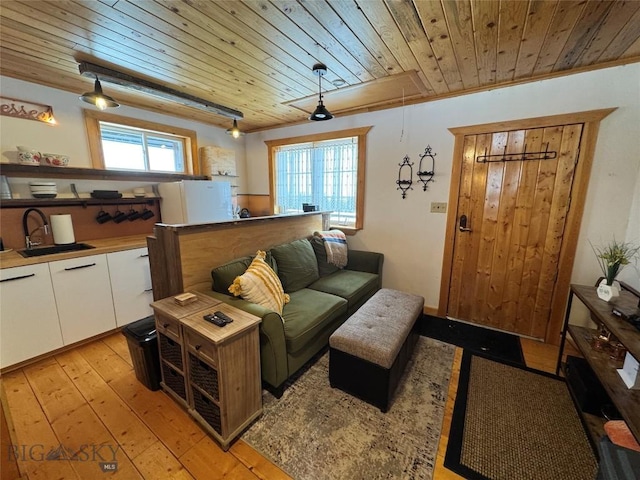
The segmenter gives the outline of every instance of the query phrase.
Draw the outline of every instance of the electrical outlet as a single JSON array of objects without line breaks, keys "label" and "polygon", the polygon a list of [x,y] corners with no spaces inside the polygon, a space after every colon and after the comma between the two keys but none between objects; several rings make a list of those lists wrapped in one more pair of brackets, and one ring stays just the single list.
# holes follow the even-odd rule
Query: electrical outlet
[{"label": "electrical outlet", "polygon": [[445,202],[431,202],[431,210],[430,208],[431,213],[446,213],[447,211],[447,203]]}]

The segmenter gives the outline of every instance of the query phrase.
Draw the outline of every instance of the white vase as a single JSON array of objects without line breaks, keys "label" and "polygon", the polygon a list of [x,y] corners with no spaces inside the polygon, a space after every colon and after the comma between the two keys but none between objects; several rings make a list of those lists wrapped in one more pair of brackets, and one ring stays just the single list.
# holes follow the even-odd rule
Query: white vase
[{"label": "white vase", "polygon": [[597,294],[599,298],[603,300],[608,302],[612,298],[619,296],[620,286],[619,282],[614,281],[612,285],[607,285],[606,279],[603,279],[600,283],[597,288]]}]

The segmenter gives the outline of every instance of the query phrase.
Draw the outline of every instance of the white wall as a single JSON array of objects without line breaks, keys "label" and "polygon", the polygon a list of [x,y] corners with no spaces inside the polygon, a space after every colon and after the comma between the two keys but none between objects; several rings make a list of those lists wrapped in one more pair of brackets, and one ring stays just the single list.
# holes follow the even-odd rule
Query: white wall
[{"label": "white wall", "polygon": [[[65,154],[70,156],[69,167],[92,168],[83,114],[83,109],[96,109],[78,99],[79,95],[85,92],[72,93],[22,81],[7,77],[0,77],[0,96],[52,106],[58,125],[50,125],[40,122],[4,116],[0,116],[0,162],[17,162],[17,146],[28,146],[43,152]],[[197,132],[198,147],[214,145],[235,151],[239,178],[239,193],[246,193],[244,151],[244,142],[235,140],[225,133],[225,129],[217,127],[131,107],[123,106],[106,112],[119,115],[192,130]],[[108,95],[109,87],[106,83],[103,88]],[[34,178],[36,178],[38,167],[34,167]],[[15,183],[20,180],[10,180]],[[106,187],[102,182],[101,187]]]},{"label": "white wall", "polygon": [[[436,307],[438,302],[447,215],[429,213],[429,202],[447,202],[451,173],[454,138],[447,128],[613,107],[619,108],[602,122],[595,155],[572,279],[574,283],[592,284],[601,273],[589,243],[607,242],[613,237],[640,240],[638,177],[640,172],[640,63],[516,86],[389,110],[336,118],[328,122],[311,122],[296,126],[250,134],[245,137],[249,189],[251,193],[269,193],[266,140],[372,125],[368,140],[364,229],[348,239],[351,247],[383,252],[385,256],[383,285],[423,295],[428,306]],[[428,144],[436,154],[435,180],[424,193],[416,184],[404,200],[396,189],[398,165],[407,153],[415,163]],[[640,284],[637,271],[628,268],[625,279],[636,285]],[[327,93],[324,104],[331,110],[331,96]],[[404,111],[404,139],[400,142]]]}]

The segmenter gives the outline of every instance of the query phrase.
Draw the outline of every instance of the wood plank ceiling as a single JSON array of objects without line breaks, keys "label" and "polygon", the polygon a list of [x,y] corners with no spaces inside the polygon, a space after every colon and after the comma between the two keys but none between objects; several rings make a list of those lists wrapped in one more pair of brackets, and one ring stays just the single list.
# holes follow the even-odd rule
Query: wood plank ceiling
[{"label": "wood plank ceiling", "polygon": [[[457,94],[592,69],[640,61],[640,1],[506,0],[147,0],[1,0],[0,5],[0,74],[81,94],[94,88],[92,79],[80,76],[77,63],[87,61],[147,80],[244,112],[241,129],[251,131],[304,121],[317,102],[318,80],[311,70],[314,63],[323,61],[329,68],[323,83],[326,108],[338,115],[431,100]],[[103,89],[121,103],[229,128],[230,119],[104,82]]]}]

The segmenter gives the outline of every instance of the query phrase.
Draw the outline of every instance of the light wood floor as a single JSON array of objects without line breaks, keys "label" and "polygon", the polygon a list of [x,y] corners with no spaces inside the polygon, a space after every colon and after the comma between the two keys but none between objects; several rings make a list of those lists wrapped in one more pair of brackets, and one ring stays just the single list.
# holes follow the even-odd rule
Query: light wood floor
[{"label": "light wood floor", "polygon": [[[112,477],[126,479],[258,479],[278,480],[291,478],[239,439],[226,453],[169,397],[161,391],[151,392],[136,380],[125,337],[118,333],[1,376],[1,397],[8,424],[2,424],[2,480],[19,478],[40,479],[89,479],[111,477],[100,471],[97,462],[114,460],[112,449],[119,467]],[[434,477],[438,479],[462,479],[445,468],[443,462],[457,387],[462,350],[457,348]],[[527,366],[554,372],[557,347],[521,339]],[[63,445],[66,453],[79,452],[77,461],[47,461],[43,459],[51,447]],[[17,457],[17,464],[8,460]]]}]

